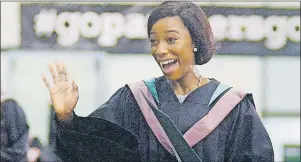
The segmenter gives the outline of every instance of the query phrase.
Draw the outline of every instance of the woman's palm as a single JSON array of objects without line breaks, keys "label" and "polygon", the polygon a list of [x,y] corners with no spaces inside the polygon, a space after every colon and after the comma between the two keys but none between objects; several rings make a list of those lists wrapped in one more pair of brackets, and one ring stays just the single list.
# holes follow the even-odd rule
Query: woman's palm
[{"label": "woman's palm", "polygon": [[48,87],[54,109],[57,114],[65,117],[71,114],[77,103],[79,96],[78,92],[78,88],[75,82],[74,81],[70,82],[69,79],[65,66],[63,63],[56,62],[54,63],[49,64],[49,69],[52,75],[53,79],[53,84],[50,84],[48,80],[47,80],[45,76],[43,78],[46,85]]}]

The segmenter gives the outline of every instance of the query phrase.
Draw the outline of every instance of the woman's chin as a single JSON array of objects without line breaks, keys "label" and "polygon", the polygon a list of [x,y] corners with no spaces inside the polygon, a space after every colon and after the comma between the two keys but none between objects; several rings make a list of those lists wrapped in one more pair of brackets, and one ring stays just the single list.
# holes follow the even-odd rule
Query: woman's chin
[{"label": "woman's chin", "polygon": [[176,81],[180,79],[181,78],[180,75],[170,74],[164,74],[164,75],[168,80],[172,81]]},{"label": "woman's chin", "polygon": [[181,69],[178,65],[176,66],[175,66],[172,68],[168,70],[164,69],[161,67],[161,70],[164,75],[168,80],[173,81],[179,80],[182,76],[183,74]]}]

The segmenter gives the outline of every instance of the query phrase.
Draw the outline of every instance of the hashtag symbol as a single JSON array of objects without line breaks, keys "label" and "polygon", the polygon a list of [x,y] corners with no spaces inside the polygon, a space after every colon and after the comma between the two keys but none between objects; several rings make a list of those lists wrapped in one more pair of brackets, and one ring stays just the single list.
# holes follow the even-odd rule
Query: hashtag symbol
[{"label": "hashtag symbol", "polygon": [[36,36],[41,37],[45,36],[50,37],[52,34],[54,30],[55,26],[55,22],[57,14],[57,11],[53,9],[48,10],[44,9],[42,9],[39,14],[37,14],[34,18],[34,27]]}]

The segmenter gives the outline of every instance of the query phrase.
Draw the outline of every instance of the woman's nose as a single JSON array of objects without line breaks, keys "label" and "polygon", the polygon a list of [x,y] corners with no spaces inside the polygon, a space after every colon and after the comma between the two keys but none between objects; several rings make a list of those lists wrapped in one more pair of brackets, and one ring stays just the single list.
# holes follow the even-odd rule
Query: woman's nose
[{"label": "woman's nose", "polygon": [[168,52],[167,44],[162,42],[162,43],[159,44],[157,49],[155,55],[159,56],[159,57],[167,54]]}]

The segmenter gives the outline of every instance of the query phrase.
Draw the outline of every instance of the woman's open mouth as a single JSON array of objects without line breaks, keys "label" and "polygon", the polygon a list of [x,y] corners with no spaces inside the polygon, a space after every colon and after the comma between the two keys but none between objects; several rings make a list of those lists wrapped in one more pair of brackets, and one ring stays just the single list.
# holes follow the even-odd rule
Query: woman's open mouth
[{"label": "woman's open mouth", "polygon": [[168,60],[160,61],[159,63],[161,68],[163,72],[163,73],[168,74],[172,72],[178,65],[179,64],[177,59],[170,59]]}]

